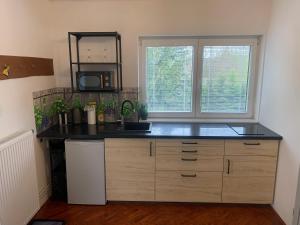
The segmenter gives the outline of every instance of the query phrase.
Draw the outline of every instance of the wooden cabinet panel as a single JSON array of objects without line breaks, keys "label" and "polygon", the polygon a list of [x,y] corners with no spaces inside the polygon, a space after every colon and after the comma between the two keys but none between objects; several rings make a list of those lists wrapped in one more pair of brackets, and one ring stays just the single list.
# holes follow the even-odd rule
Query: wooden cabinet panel
[{"label": "wooden cabinet panel", "polygon": [[105,139],[105,151],[106,173],[106,183],[107,199],[110,200],[133,201],[153,201],[154,199],[155,162],[155,141],[150,139]]},{"label": "wooden cabinet panel", "polygon": [[163,147],[167,146],[172,147],[191,146],[189,147],[196,146],[204,146],[202,147],[209,146],[219,146],[224,148],[224,140],[215,140],[197,139],[156,139],[156,147]]},{"label": "wooden cabinet panel", "polygon": [[277,159],[276,157],[262,156],[225,156],[224,161],[224,176],[245,176],[245,179],[247,179],[247,176],[275,176],[276,171]]},{"label": "wooden cabinet panel", "polygon": [[184,153],[186,154],[161,154],[156,156],[156,170],[185,170],[206,171],[223,171],[223,156],[200,156],[196,154],[190,154]]},{"label": "wooden cabinet panel", "polygon": [[215,145],[212,145],[208,146],[173,146],[156,147],[156,150],[158,155],[167,154],[193,154],[207,156],[223,156],[224,154],[224,146]]},{"label": "wooden cabinet panel", "polygon": [[227,176],[223,178],[223,184],[222,201],[226,203],[255,203],[268,204],[272,204],[273,200],[274,188],[275,176],[271,177],[250,177],[240,176],[242,177],[236,176]]},{"label": "wooden cabinet panel", "polygon": [[273,156],[277,156],[278,152],[278,148],[279,142],[275,140],[226,140],[225,143],[225,155],[260,155]]},{"label": "wooden cabinet panel", "polygon": [[183,171],[156,171],[156,200],[159,201],[186,202],[221,202],[222,177],[222,172],[205,172]]}]

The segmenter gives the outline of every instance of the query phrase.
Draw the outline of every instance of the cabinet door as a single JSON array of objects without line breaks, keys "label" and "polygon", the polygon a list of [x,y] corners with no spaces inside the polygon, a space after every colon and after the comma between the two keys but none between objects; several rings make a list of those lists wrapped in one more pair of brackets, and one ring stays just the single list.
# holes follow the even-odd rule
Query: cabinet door
[{"label": "cabinet door", "polygon": [[223,178],[223,187],[222,198],[223,202],[228,203],[243,203],[268,204],[272,204],[273,200],[274,184],[275,180],[275,176],[265,177],[254,177],[248,176],[250,177],[242,176],[228,176]]},{"label": "cabinet door", "polygon": [[276,170],[277,158],[275,157],[263,156],[225,156],[224,159],[224,176],[275,176]]},{"label": "cabinet door", "polygon": [[274,186],[276,169],[277,158],[268,156],[226,156],[224,159],[224,166],[223,187],[222,198],[223,202],[236,203],[259,203],[268,204],[272,203],[273,199]]},{"label": "cabinet door", "polygon": [[147,139],[105,139],[105,151],[106,173],[106,184],[107,200],[134,201],[154,201],[155,160],[155,140]]}]

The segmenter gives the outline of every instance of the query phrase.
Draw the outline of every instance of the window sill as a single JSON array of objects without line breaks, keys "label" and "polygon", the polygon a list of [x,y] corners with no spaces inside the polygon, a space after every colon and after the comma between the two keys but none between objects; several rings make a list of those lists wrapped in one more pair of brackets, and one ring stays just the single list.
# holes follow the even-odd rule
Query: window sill
[{"label": "window sill", "polygon": [[259,121],[256,119],[240,119],[242,118],[236,119],[232,118],[228,119],[208,119],[190,118],[148,118],[147,121],[152,122],[184,122],[207,123],[256,123]]}]

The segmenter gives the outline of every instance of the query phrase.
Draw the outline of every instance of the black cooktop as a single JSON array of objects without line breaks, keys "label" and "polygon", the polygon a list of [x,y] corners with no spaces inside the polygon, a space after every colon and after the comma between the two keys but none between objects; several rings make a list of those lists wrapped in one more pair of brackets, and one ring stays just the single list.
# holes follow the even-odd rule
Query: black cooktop
[{"label": "black cooktop", "polygon": [[266,131],[266,128],[260,125],[256,124],[235,124],[230,126],[238,135],[265,135]]}]

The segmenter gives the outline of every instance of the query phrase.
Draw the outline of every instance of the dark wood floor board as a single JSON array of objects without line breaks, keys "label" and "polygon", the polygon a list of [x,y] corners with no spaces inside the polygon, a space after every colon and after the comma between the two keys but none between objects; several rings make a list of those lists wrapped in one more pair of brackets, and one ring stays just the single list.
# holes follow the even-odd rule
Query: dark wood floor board
[{"label": "dark wood floor board", "polygon": [[285,225],[271,206],[259,205],[218,204],[196,204],[174,203],[127,203],[111,202],[104,206],[95,206],[69,205],[62,202],[52,201],[48,201],[37,214],[34,218],[39,219],[56,219],[65,220],[68,225]]}]

